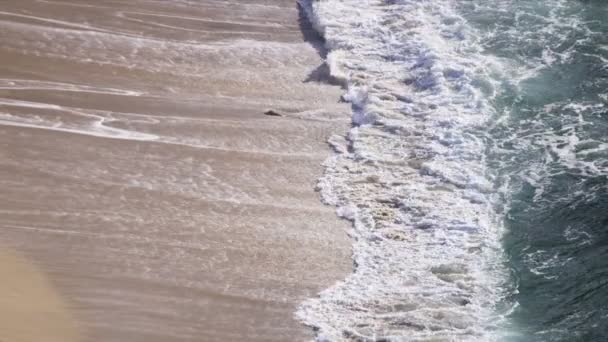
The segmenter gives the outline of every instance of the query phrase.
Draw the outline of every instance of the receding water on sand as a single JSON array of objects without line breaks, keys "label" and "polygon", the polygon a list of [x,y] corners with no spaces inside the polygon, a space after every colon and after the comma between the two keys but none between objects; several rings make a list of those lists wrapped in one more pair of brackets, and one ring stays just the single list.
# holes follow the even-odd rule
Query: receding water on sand
[{"label": "receding water on sand", "polygon": [[[310,43],[293,1],[90,1],[3,1],[0,7],[0,235],[0,243],[27,255],[49,275],[51,282],[74,307],[73,313],[86,341],[276,341],[309,339],[311,333],[293,317],[297,304],[350,272],[350,244],[345,233],[347,223],[338,221],[331,208],[323,206],[313,188],[329,150],[326,141],[331,132],[342,131],[348,126],[347,105],[338,102],[341,89],[309,78],[323,64],[318,52]],[[282,113],[281,118],[263,115],[268,109]],[[18,299],[13,305],[28,304]]]}]

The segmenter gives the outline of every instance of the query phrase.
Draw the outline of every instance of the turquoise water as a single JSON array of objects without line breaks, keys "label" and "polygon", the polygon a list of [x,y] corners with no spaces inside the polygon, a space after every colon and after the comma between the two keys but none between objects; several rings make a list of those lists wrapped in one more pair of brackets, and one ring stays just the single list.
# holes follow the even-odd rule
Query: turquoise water
[{"label": "turquoise water", "polygon": [[492,103],[497,112],[489,136],[488,154],[491,167],[498,176],[498,186],[502,187],[506,232],[504,244],[514,288],[510,299],[518,305],[510,318],[517,336],[514,341],[608,341],[608,33],[608,1],[499,1],[470,1],[459,7],[463,15],[477,31],[486,55],[497,56],[506,67],[496,79],[499,85]]}]

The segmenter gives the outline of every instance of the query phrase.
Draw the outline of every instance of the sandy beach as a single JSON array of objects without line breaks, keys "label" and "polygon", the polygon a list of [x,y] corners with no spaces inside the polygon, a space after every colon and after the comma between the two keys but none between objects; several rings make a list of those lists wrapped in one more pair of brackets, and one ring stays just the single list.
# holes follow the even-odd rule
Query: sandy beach
[{"label": "sandy beach", "polygon": [[[337,102],[343,90],[322,80],[322,49],[293,1],[246,0],[240,1],[58,1],[10,0],[0,3],[0,273],[6,285],[1,286],[0,319],[0,341],[300,341],[310,339],[313,334],[293,317],[298,303],[343,278],[352,270],[347,222],[336,219],[333,208],[322,205],[314,188],[329,152],[327,137],[347,130],[349,107]],[[8,317],[23,317],[23,325],[9,323]],[[269,109],[283,116],[263,115]]]}]

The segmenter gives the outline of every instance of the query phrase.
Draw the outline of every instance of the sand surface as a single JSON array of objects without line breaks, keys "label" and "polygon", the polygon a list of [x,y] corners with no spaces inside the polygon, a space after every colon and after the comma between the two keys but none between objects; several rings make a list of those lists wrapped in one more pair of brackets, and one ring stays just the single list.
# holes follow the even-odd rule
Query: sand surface
[{"label": "sand surface", "polygon": [[[330,134],[346,130],[348,108],[337,101],[343,90],[322,81],[322,51],[302,20],[294,1],[152,1],[61,1],[7,0],[0,2],[0,275],[5,283],[0,286],[0,341],[294,341],[310,339],[310,332],[292,317],[298,302],[341,279],[351,268],[347,223],[337,220],[332,208],[323,206],[313,189],[329,151],[325,141]],[[262,115],[267,108],[284,114],[280,117]]]}]

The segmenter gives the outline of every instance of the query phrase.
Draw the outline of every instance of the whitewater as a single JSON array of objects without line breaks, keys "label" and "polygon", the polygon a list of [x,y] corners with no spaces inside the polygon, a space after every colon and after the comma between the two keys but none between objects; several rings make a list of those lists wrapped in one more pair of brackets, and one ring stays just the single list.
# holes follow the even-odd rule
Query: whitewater
[{"label": "whitewater", "polygon": [[296,316],[315,329],[317,341],[605,341],[608,335],[605,322],[608,317],[608,269],[602,261],[608,257],[608,140],[605,136],[608,114],[608,5],[599,1],[526,1],[504,0],[479,1],[421,0],[302,0],[298,1],[329,50],[326,61],[332,77],[345,86],[342,100],[352,105],[352,127],[346,136],[333,136],[329,141],[335,152],[325,163],[325,173],[317,185],[325,203],[336,206],[338,215],[352,222],[354,272],[341,282],[301,304]]},{"label": "whitewater", "polygon": [[504,300],[506,274],[500,241],[502,229],[492,177],[486,166],[484,127],[493,114],[489,101],[495,93],[491,75],[500,70],[499,62],[483,55],[475,35],[449,1],[300,1],[317,31],[324,37],[329,52],[327,60],[332,77],[343,81],[348,89],[342,100],[352,103],[353,127],[346,137],[334,136],[329,140],[336,153],[325,163],[326,171],[318,186],[326,203],[336,206],[339,215],[353,222],[355,272],[347,279],[303,304],[297,314],[305,323],[316,328],[318,340],[392,340],[425,341],[451,340],[492,341],[502,335],[503,317],[510,307]]}]

